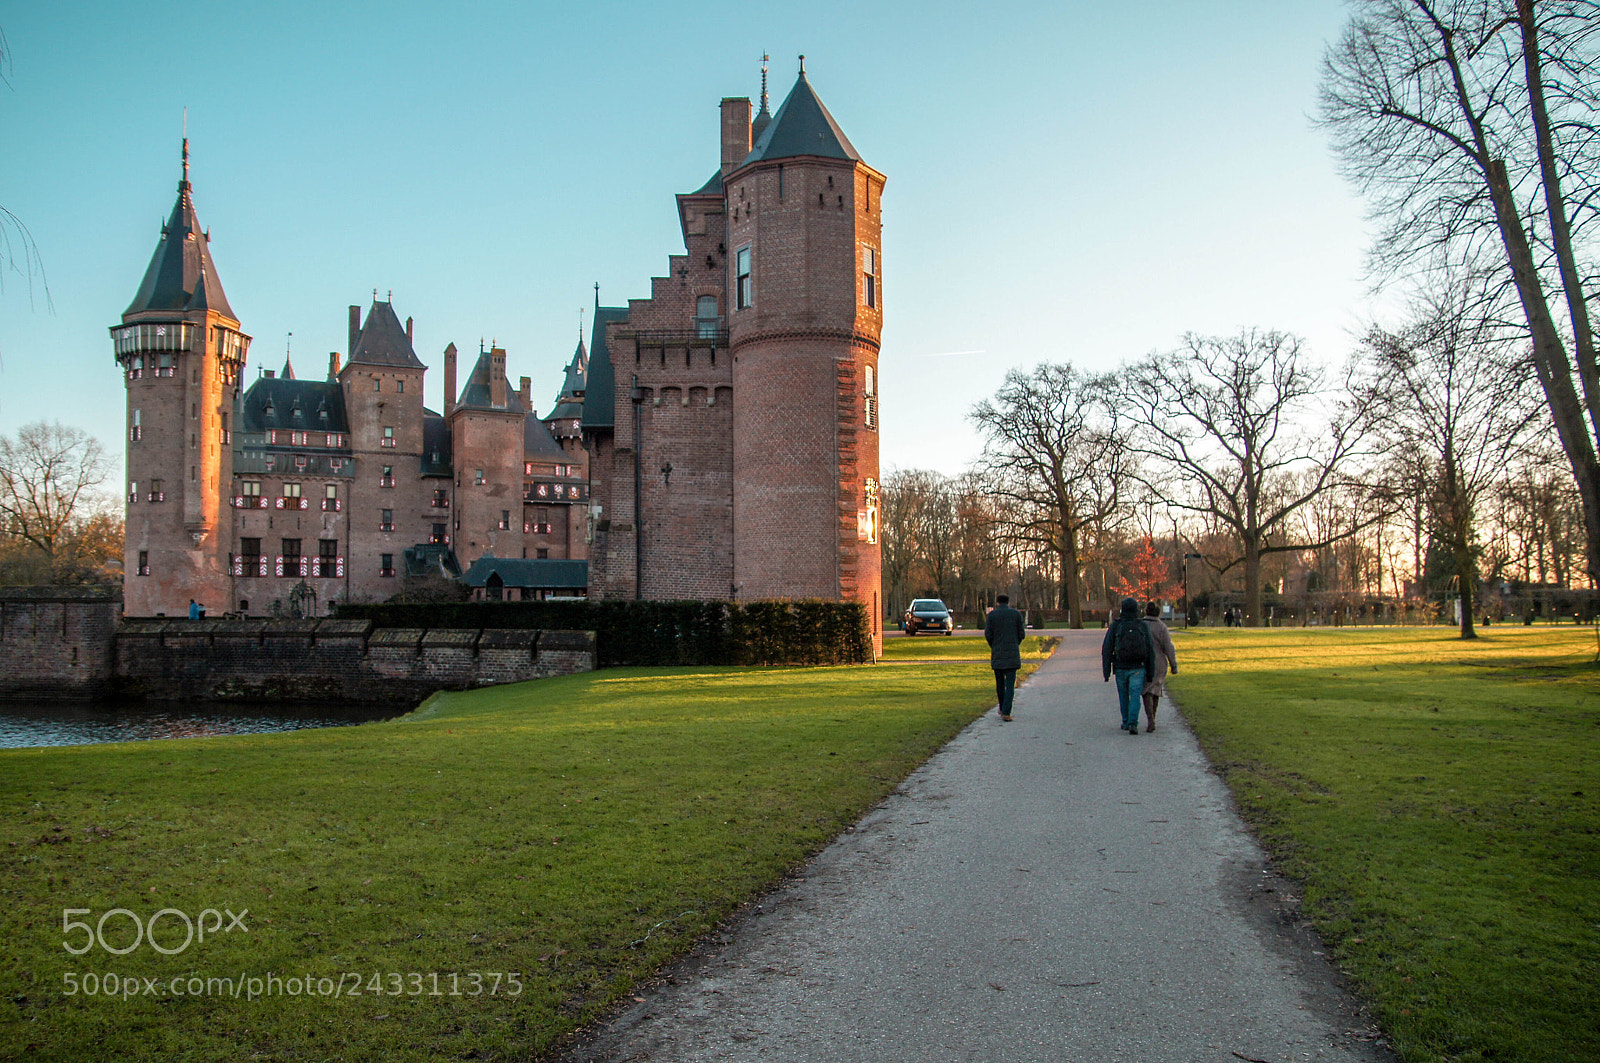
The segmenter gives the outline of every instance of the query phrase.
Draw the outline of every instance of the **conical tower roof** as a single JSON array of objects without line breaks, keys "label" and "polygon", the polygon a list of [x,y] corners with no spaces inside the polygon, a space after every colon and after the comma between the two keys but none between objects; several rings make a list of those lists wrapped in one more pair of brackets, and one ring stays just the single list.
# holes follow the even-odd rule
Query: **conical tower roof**
[{"label": "conical tower roof", "polygon": [[228,303],[208,247],[209,237],[200,226],[193,204],[188,172],[188,146],[185,138],[183,145],[183,177],[179,184],[178,198],[135,298],[122,315],[125,321],[142,314],[213,310],[234,321],[238,320]]},{"label": "conical tower roof", "polygon": [[861,158],[809,84],[802,65],[796,84],[755,143],[742,165],[765,160],[803,156],[846,159],[860,162]]}]

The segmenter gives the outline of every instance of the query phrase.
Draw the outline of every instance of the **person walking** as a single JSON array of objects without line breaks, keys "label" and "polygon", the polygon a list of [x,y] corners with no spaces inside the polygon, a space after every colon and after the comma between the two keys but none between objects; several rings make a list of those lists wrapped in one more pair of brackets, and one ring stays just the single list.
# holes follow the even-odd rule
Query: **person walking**
[{"label": "person walking", "polygon": [[999,716],[1002,721],[1011,722],[1016,676],[1021,664],[1020,645],[1025,636],[1025,623],[1022,614],[1008,605],[1009,597],[1003,594],[997,596],[996,605],[987,616],[983,634],[991,649],[991,665],[995,675]]},{"label": "person walking", "polygon": [[1131,596],[1122,600],[1118,617],[1108,625],[1102,645],[1102,662],[1104,679],[1108,681],[1115,675],[1121,715],[1121,729],[1132,735],[1137,735],[1143,687],[1154,677],[1155,650],[1149,628],[1140,618],[1138,604]]},{"label": "person walking", "polygon": [[1146,733],[1153,732],[1159,698],[1165,691],[1165,678],[1169,670],[1175,675],[1178,670],[1174,646],[1169,629],[1160,618],[1160,605],[1153,601],[1146,604],[1144,623],[1148,626],[1154,649],[1155,667],[1153,675],[1145,684],[1142,690],[1142,698],[1146,721]]}]

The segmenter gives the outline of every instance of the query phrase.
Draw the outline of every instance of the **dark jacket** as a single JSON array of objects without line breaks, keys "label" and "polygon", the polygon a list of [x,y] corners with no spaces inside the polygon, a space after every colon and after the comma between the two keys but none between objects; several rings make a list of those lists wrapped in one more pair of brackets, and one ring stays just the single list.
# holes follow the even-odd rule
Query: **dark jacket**
[{"label": "dark jacket", "polygon": [[996,670],[1019,669],[1021,664],[1020,647],[1022,640],[1026,637],[1024,620],[1021,613],[1008,605],[997,605],[988,615],[985,625],[984,635],[991,648],[991,667]]},{"label": "dark jacket", "polygon": [[1102,656],[1103,676],[1109,678],[1113,671],[1114,665],[1113,656],[1115,637],[1122,624],[1135,624],[1147,643],[1147,652],[1144,664],[1145,681],[1149,682],[1155,678],[1155,659],[1158,651],[1151,636],[1149,628],[1136,613],[1131,616],[1124,614],[1108,624],[1102,646]]}]

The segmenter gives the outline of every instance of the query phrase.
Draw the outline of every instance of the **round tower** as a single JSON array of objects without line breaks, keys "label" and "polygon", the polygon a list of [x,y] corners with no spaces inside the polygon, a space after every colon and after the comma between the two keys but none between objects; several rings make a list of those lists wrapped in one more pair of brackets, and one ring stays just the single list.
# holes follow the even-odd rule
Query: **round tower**
[{"label": "round tower", "polygon": [[882,319],[881,200],[885,176],[865,164],[806,80],[803,57],[798,81],[744,158],[725,175],[730,344],[733,356],[734,576],[740,597],[818,597],[861,601],[869,610],[875,641],[881,633],[881,563],[878,539],[878,355]]},{"label": "round tower", "polygon": [[230,605],[227,559],[232,548],[231,514],[222,500],[232,481],[232,419],[249,342],[226,299],[192,201],[186,138],[178,198],[135,298],[111,332],[116,360],[124,373],[127,395],[126,525],[124,567],[124,613],[133,616],[186,616],[190,599],[219,612]]}]

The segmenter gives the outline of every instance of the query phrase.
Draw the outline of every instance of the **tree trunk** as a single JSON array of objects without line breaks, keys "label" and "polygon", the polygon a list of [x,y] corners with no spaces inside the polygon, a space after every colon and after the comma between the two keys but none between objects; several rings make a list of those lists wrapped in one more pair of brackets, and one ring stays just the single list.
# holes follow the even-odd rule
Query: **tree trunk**
[{"label": "tree trunk", "polygon": [[1261,555],[1259,538],[1246,536],[1244,543],[1245,613],[1245,627],[1263,627],[1263,613],[1261,579]]},{"label": "tree trunk", "polygon": [[1064,540],[1059,551],[1063,597],[1069,614],[1069,624],[1072,629],[1082,629],[1084,625],[1081,606],[1078,573],[1078,558],[1075,537],[1069,536]]}]

